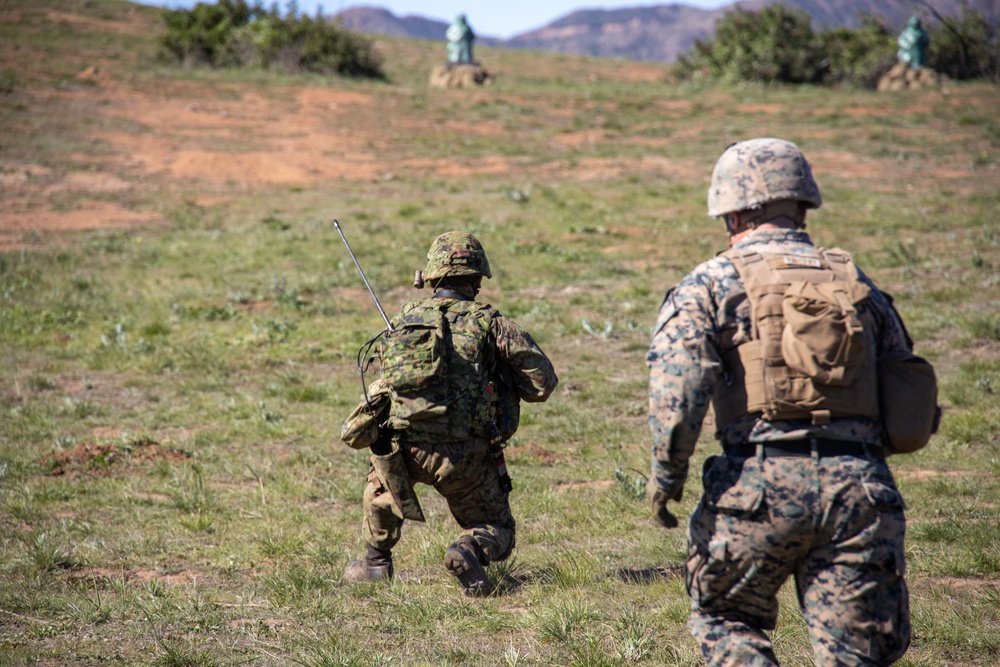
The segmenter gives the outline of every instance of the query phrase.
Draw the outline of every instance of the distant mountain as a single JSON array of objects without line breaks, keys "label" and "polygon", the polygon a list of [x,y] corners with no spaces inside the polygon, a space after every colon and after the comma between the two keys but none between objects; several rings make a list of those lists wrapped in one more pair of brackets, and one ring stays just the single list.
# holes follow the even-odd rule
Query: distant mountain
[{"label": "distant mountain", "polygon": [[[747,0],[714,10],[703,10],[680,4],[671,4],[610,10],[579,10],[560,18],[546,26],[504,40],[483,35],[476,38],[479,45],[648,61],[671,62],[691,48],[696,40],[711,37],[716,21],[727,12],[737,7],[752,10],[779,3],[806,11],[817,28],[856,27],[861,14],[872,13],[884,17],[893,28],[901,29],[911,15],[930,15],[920,2],[887,2],[883,0]],[[339,13],[336,18],[350,29],[367,33],[443,41],[448,22],[416,16],[398,17],[385,9],[372,7],[354,7]],[[946,16],[959,14],[963,3],[980,12],[993,26],[1000,26],[1000,0],[933,0],[934,9]],[[474,15],[470,15],[470,23],[477,32],[488,33],[488,26],[477,26]]]},{"label": "distant mountain", "polygon": [[[361,6],[344,10],[333,17],[352,31],[390,36],[443,41],[449,22],[412,15],[398,17],[384,8]],[[477,45],[483,45],[505,47],[505,40],[486,36],[479,36],[477,31]]]},{"label": "distant mountain", "polygon": [[443,40],[445,31],[449,24],[442,21],[416,16],[397,17],[386,9],[373,7],[357,7],[344,10],[335,16],[346,27],[353,31],[367,33],[398,37],[406,37],[433,40]]},{"label": "distant mountain", "polygon": [[506,47],[628,59],[669,62],[691,47],[696,39],[706,38],[712,34],[716,20],[725,12],[720,10],[708,11],[677,4],[612,10],[583,10],[574,12],[542,28],[516,36],[506,41]]},{"label": "distant mountain", "polygon": [[[828,28],[844,26],[855,27],[861,14],[868,13],[877,14],[886,18],[890,25],[901,30],[909,18],[914,15],[926,16],[928,21],[935,21],[923,2],[916,0],[911,0],[904,2],[888,2],[884,0],[788,0],[783,4],[805,10],[812,18],[814,26]],[[930,0],[927,4],[934,7],[943,16],[954,16],[960,14],[963,3],[967,4],[970,8],[980,12],[988,22],[996,27],[1000,21],[1000,0]],[[777,4],[778,0],[772,0],[766,4]]]}]

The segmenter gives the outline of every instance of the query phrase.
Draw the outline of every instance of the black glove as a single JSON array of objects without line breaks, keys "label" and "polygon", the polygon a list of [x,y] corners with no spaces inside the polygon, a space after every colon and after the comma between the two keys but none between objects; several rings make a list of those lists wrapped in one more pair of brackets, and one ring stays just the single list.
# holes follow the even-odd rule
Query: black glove
[{"label": "black glove", "polygon": [[668,509],[667,505],[668,501],[680,501],[683,493],[683,488],[677,490],[675,493],[671,494],[658,487],[651,491],[650,504],[652,514],[655,521],[661,526],[667,529],[677,528],[679,524],[677,519]]}]

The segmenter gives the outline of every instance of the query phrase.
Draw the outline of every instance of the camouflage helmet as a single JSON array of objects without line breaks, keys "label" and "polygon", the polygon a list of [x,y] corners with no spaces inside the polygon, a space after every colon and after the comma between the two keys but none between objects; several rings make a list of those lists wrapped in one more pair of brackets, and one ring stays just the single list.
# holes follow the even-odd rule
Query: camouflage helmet
[{"label": "camouflage helmet", "polygon": [[708,215],[714,217],[720,217],[730,213],[758,208],[770,202],[782,200],[796,200],[804,203],[810,208],[819,208],[822,203],[820,192],[807,161],[797,146],[791,142],[772,138],[759,138],[733,144],[726,149],[715,165],[708,194]]},{"label": "camouflage helmet", "polygon": [[452,231],[440,235],[431,245],[427,255],[427,264],[423,274],[424,279],[431,281],[451,276],[475,276],[480,275],[490,279],[492,275],[486,254],[480,242],[470,233],[458,231]]}]

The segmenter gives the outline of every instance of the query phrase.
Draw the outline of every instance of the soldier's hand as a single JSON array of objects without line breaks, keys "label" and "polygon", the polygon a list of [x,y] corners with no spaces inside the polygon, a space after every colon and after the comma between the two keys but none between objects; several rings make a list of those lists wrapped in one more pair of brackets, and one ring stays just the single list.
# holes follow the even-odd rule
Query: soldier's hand
[{"label": "soldier's hand", "polygon": [[680,501],[684,490],[680,489],[672,494],[658,488],[651,493],[650,500],[651,511],[654,519],[659,525],[667,529],[672,529],[678,527],[679,523],[677,519],[669,510],[667,505],[669,501]]}]

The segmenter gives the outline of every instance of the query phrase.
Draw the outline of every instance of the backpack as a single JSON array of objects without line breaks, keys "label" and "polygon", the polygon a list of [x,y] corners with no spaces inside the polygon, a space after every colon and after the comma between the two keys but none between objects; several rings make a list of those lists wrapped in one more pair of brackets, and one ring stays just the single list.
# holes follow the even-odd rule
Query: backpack
[{"label": "backpack", "polygon": [[881,420],[884,432],[884,449],[887,454],[910,453],[923,448],[939,427],[941,411],[937,404],[937,382],[932,365],[909,351],[892,352],[876,357],[875,324],[870,305],[870,288],[862,281],[849,255],[843,251],[819,249],[816,255],[764,255],[756,252],[731,249],[724,253],[733,263],[744,284],[751,308],[752,340],[727,353],[724,362],[731,378],[718,387],[713,402],[720,427],[743,415],[760,412],[765,420],[810,418],[814,424],[826,423],[832,417],[864,417]]},{"label": "backpack", "polygon": [[381,346],[382,377],[389,388],[391,399],[388,424],[394,430],[409,430],[432,434],[445,439],[463,439],[475,434],[496,441],[498,403],[506,399],[503,383],[493,380],[497,369],[495,347],[491,333],[491,322],[498,314],[491,306],[477,302],[440,298],[432,298],[408,303],[393,322],[393,329],[385,335]]},{"label": "backpack", "polygon": [[814,254],[763,254],[750,250],[729,249],[722,254],[731,260],[745,287],[751,310],[751,340],[731,351],[723,361],[733,381],[718,388],[713,401],[719,428],[746,414],[760,413],[765,420],[809,419],[815,426],[839,417],[879,418],[875,320],[871,308],[871,288],[861,280],[850,256],[841,250],[819,250]]}]

